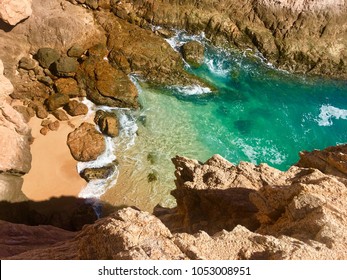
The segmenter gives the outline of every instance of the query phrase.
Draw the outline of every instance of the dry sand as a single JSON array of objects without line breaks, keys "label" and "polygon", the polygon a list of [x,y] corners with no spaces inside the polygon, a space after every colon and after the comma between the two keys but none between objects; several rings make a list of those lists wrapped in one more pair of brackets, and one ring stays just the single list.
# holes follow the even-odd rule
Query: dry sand
[{"label": "dry sand", "polygon": [[[66,143],[68,133],[75,130],[68,125],[66,121],[60,123],[60,128],[56,131],[49,131],[46,136],[40,135],[41,123],[42,120],[35,117],[30,120],[29,125],[32,129],[32,135],[34,138],[34,142],[31,146],[32,160],[32,166],[30,172],[24,176],[24,183],[22,189],[25,195],[32,200],[45,200],[52,197],[69,196],[77,196],[82,188],[86,185],[86,181],[81,178],[77,172],[77,162],[73,158]],[[72,118],[71,121],[77,128],[85,117]],[[49,116],[52,121],[56,120],[53,116]]]}]

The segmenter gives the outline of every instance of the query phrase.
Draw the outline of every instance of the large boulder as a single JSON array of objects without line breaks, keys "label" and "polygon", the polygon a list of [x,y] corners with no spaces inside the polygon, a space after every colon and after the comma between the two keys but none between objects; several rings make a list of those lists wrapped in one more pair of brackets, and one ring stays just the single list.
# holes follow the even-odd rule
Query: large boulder
[{"label": "large boulder", "polygon": [[98,132],[93,124],[83,122],[79,127],[69,134],[67,140],[67,144],[73,157],[75,160],[85,162],[94,160],[104,152],[106,147],[105,140],[102,134]]},{"label": "large boulder", "polygon": [[194,67],[198,67],[201,66],[204,61],[204,46],[200,43],[197,41],[192,41],[185,43],[182,47],[182,53],[183,57],[187,63]]},{"label": "large boulder", "polygon": [[77,79],[81,87],[86,91],[88,99],[89,99],[96,104],[114,107],[121,107],[136,108],[138,107],[137,94],[137,90],[134,84],[130,80],[125,73],[111,66],[108,61],[104,60],[102,56],[98,56],[94,54],[82,63],[77,75]]},{"label": "large boulder", "polygon": [[29,17],[32,13],[32,0],[2,0],[0,3],[0,19],[3,19],[2,20],[10,25],[15,25]]}]

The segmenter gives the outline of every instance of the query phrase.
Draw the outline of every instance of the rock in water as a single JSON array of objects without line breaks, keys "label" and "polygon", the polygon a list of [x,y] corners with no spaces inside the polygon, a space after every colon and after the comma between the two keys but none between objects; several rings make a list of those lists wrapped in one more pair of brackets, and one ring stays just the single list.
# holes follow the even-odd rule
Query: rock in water
[{"label": "rock in water", "polygon": [[87,168],[81,171],[80,176],[88,182],[92,180],[99,179],[105,179],[109,177],[115,170],[115,168],[114,164],[111,164],[106,166],[98,168]]},{"label": "rock in water", "polygon": [[67,140],[67,144],[69,148],[71,153],[75,160],[85,162],[94,160],[104,152],[106,147],[105,141],[103,135],[96,130],[93,124],[83,122],[79,127],[69,134]]},{"label": "rock in water", "polygon": [[191,41],[187,43],[185,43],[182,47],[182,53],[183,57],[187,63],[194,67],[198,67],[201,66],[204,61],[204,46],[200,43],[196,41]]},{"label": "rock in water", "polygon": [[102,132],[107,135],[111,137],[115,137],[119,135],[119,124],[117,116],[114,114],[109,112],[105,112],[101,110],[98,110],[95,115],[94,121],[99,127]]},{"label": "rock in water", "polygon": [[15,25],[21,21],[27,18],[32,14],[32,10],[31,8],[32,4],[32,0],[4,0],[0,1],[0,18],[5,22],[9,24],[14,26]]}]

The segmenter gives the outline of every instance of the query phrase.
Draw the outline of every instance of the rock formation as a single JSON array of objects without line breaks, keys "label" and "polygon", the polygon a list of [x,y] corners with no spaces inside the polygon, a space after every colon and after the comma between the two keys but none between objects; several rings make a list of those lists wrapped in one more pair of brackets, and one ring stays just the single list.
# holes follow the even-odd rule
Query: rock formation
[{"label": "rock formation", "polygon": [[4,69],[2,61],[0,59],[0,143],[0,200],[15,201],[20,201],[26,199],[21,190],[23,180],[21,176],[29,172],[31,164],[30,144],[31,138],[30,129],[19,112],[12,108],[9,104],[10,99],[9,95],[13,92],[13,87],[10,81],[3,75]]},{"label": "rock formation", "polygon": [[15,0],[17,1],[9,0],[2,0],[0,3],[0,19],[1,19],[5,22],[10,25],[15,25],[21,21],[26,19],[31,15],[32,11],[31,7],[32,3],[32,0]]},{"label": "rock formation", "polygon": [[267,0],[246,0],[240,1],[236,0],[212,1],[170,0],[158,1],[128,0],[114,3],[112,7],[115,14],[131,22],[137,22],[143,26],[143,21],[150,24],[183,29],[195,34],[205,32],[207,38],[211,39],[215,44],[243,49],[251,48],[259,52],[277,67],[296,72],[326,75],[346,79],[347,75],[346,28],[347,3],[343,0],[323,1],[311,1],[305,0],[297,1],[283,0],[279,1]]}]

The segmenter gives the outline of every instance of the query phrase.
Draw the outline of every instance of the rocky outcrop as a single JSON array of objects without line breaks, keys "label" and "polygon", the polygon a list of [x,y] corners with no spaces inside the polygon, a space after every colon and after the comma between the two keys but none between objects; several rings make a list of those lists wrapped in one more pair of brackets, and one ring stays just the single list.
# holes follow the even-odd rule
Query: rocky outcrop
[{"label": "rocky outcrop", "polygon": [[[41,248],[46,248],[54,244],[65,241],[70,240],[76,235],[76,233],[51,226],[29,226],[21,224],[15,224],[3,221],[0,221],[0,257],[1,259],[33,250]],[[13,244],[20,244],[16,246]]]},{"label": "rocky outcrop", "polygon": [[137,94],[136,88],[124,72],[112,66],[108,61],[104,59],[108,53],[106,46],[100,44],[95,46],[88,51],[89,56],[81,65],[77,75],[77,79],[82,89],[86,92],[88,99],[89,99],[96,104],[100,105],[104,105],[112,107],[121,107],[136,108],[138,107]]},{"label": "rocky outcrop", "polygon": [[323,150],[315,150],[311,152],[306,151],[300,152],[300,160],[296,165],[300,167],[310,167],[318,169],[324,173],[342,177],[347,177],[347,145],[341,145],[329,147]]},{"label": "rocky outcrop", "polygon": [[346,79],[347,75],[346,28],[346,19],[347,5],[345,1],[338,0],[330,1],[295,1],[283,0],[279,1],[265,0],[249,0],[239,1],[235,0],[213,1],[170,0],[158,1],[126,0],[128,1],[114,2],[112,7],[115,14],[129,21],[138,23],[143,26],[148,23],[165,27],[171,27],[183,29],[195,34],[204,32],[207,38],[218,45],[235,47],[243,50],[249,48],[260,52],[277,67],[296,72],[326,75]]},{"label": "rocky outcrop", "polygon": [[32,0],[2,0],[0,3],[0,19],[1,19],[5,22],[10,25],[15,25],[22,21],[26,19],[32,14],[32,10],[31,6],[32,4]]},{"label": "rocky outcrop", "polygon": [[13,91],[13,87],[10,81],[3,75],[4,69],[2,61],[0,59],[0,143],[0,199],[10,201],[19,201],[27,199],[21,191],[23,180],[21,176],[27,173],[30,169],[31,165],[30,142],[32,140],[30,130],[28,126],[20,113],[14,109],[9,105],[10,95]]},{"label": "rocky outcrop", "polygon": [[103,135],[96,130],[94,125],[89,123],[84,122],[76,129],[68,135],[67,144],[69,148],[71,153],[75,160],[84,162],[94,160],[105,151],[106,146],[105,141]]}]

